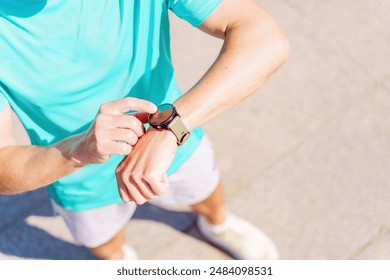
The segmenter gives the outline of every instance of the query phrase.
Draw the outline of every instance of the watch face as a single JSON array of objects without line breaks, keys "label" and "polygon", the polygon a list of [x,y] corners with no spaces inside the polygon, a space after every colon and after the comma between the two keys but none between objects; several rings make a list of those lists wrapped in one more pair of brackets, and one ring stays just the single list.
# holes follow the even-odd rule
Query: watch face
[{"label": "watch face", "polygon": [[160,125],[161,124],[165,121],[169,119],[173,113],[174,112],[173,105],[169,104],[163,104],[159,106],[158,105],[158,110],[154,114],[150,116],[150,122],[156,125]]}]

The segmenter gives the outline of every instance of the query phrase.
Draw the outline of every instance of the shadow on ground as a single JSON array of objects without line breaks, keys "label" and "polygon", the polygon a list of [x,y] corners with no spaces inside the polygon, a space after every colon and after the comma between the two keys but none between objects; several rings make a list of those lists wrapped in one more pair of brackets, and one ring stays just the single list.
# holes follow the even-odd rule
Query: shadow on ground
[{"label": "shadow on ground", "polygon": [[[25,220],[30,216],[46,217],[54,219],[54,214],[46,189],[42,189],[24,194],[11,196],[0,196],[0,253],[12,257],[31,259],[60,259],[62,260],[97,259],[84,248],[60,239],[52,235],[44,230],[29,224]],[[179,231],[189,234],[195,238],[203,240],[197,231],[189,231],[195,224],[196,214],[184,212],[175,212],[166,210],[150,204],[146,204],[137,208],[137,209],[132,219],[145,220],[150,220],[163,223]]]}]

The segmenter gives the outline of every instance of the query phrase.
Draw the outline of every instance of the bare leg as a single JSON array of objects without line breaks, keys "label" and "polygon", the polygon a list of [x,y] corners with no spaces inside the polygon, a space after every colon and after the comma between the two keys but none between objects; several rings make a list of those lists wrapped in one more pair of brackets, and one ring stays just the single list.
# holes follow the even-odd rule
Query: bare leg
[{"label": "bare leg", "polygon": [[122,247],[125,241],[125,232],[123,227],[110,241],[94,248],[89,248],[89,250],[92,254],[101,259],[106,260],[119,260],[124,259],[124,255],[122,249]]},{"label": "bare leg", "polygon": [[[191,206],[194,211],[204,216],[210,223],[215,225],[223,223],[225,219],[225,208],[224,203],[225,203],[223,187],[220,181],[212,194],[204,200]],[[89,251],[96,256],[101,259],[110,260],[116,260],[124,258],[122,247],[125,241],[124,229],[121,229],[112,239],[106,243],[95,248],[89,248]]]},{"label": "bare leg", "polygon": [[223,223],[225,219],[225,199],[224,194],[223,187],[221,182],[219,182],[216,188],[212,194],[204,200],[191,206],[195,212],[202,215],[206,218],[208,222],[215,225]]}]

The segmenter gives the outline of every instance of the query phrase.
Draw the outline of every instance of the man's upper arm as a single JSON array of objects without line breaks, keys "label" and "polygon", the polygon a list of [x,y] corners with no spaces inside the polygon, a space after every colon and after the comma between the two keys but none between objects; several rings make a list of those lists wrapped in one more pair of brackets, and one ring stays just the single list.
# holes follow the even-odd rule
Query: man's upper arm
[{"label": "man's upper arm", "polygon": [[12,129],[12,111],[8,103],[5,108],[1,111],[0,112],[0,148],[11,145],[15,145],[15,140],[13,136]]},{"label": "man's upper arm", "polygon": [[224,0],[199,27],[199,29],[213,36],[224,39],[229,29],[244,25],[251,25],[266,26],[266,23],[273,23],[273,19],[253,0]]}]

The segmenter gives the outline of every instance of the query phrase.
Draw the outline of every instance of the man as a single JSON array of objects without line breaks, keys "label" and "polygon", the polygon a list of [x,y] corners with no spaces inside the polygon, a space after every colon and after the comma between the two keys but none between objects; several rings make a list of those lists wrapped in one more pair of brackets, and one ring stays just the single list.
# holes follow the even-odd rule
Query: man
[{"label": "man", "polygon": [[[277,251],[272,241],[261,231],[225,209],[223,191],[214,163],[212,147],[199,126],[215,116],[227,110],[258,89],[281,65],[289,56],[289,44],[283,32],[271,17],[251,0],[104,0],[100,1],[84,0],[73,1],[59,0],[36,1],[2,0],[0,6],[0,193],[15,194],[47,186],[55,208],[64,219],[77,243],[84,246],[101,259],[136,258],[135,252],[124,244],[124,226],[134,211],[135,203],[142,204],[149,200],[163,206],[175,208],[189,206],[199,214],[198,225],[201,232],[206,238],[239,259],[273,259],[277,257]],[[182,95],[175,81],[170,55],[168,9],[201,30],[224,40],[220,55],[202,79],[189,91]],[[17,115],[27,130],[32,146],[18,146],[12,136],[11,108]]]}]

